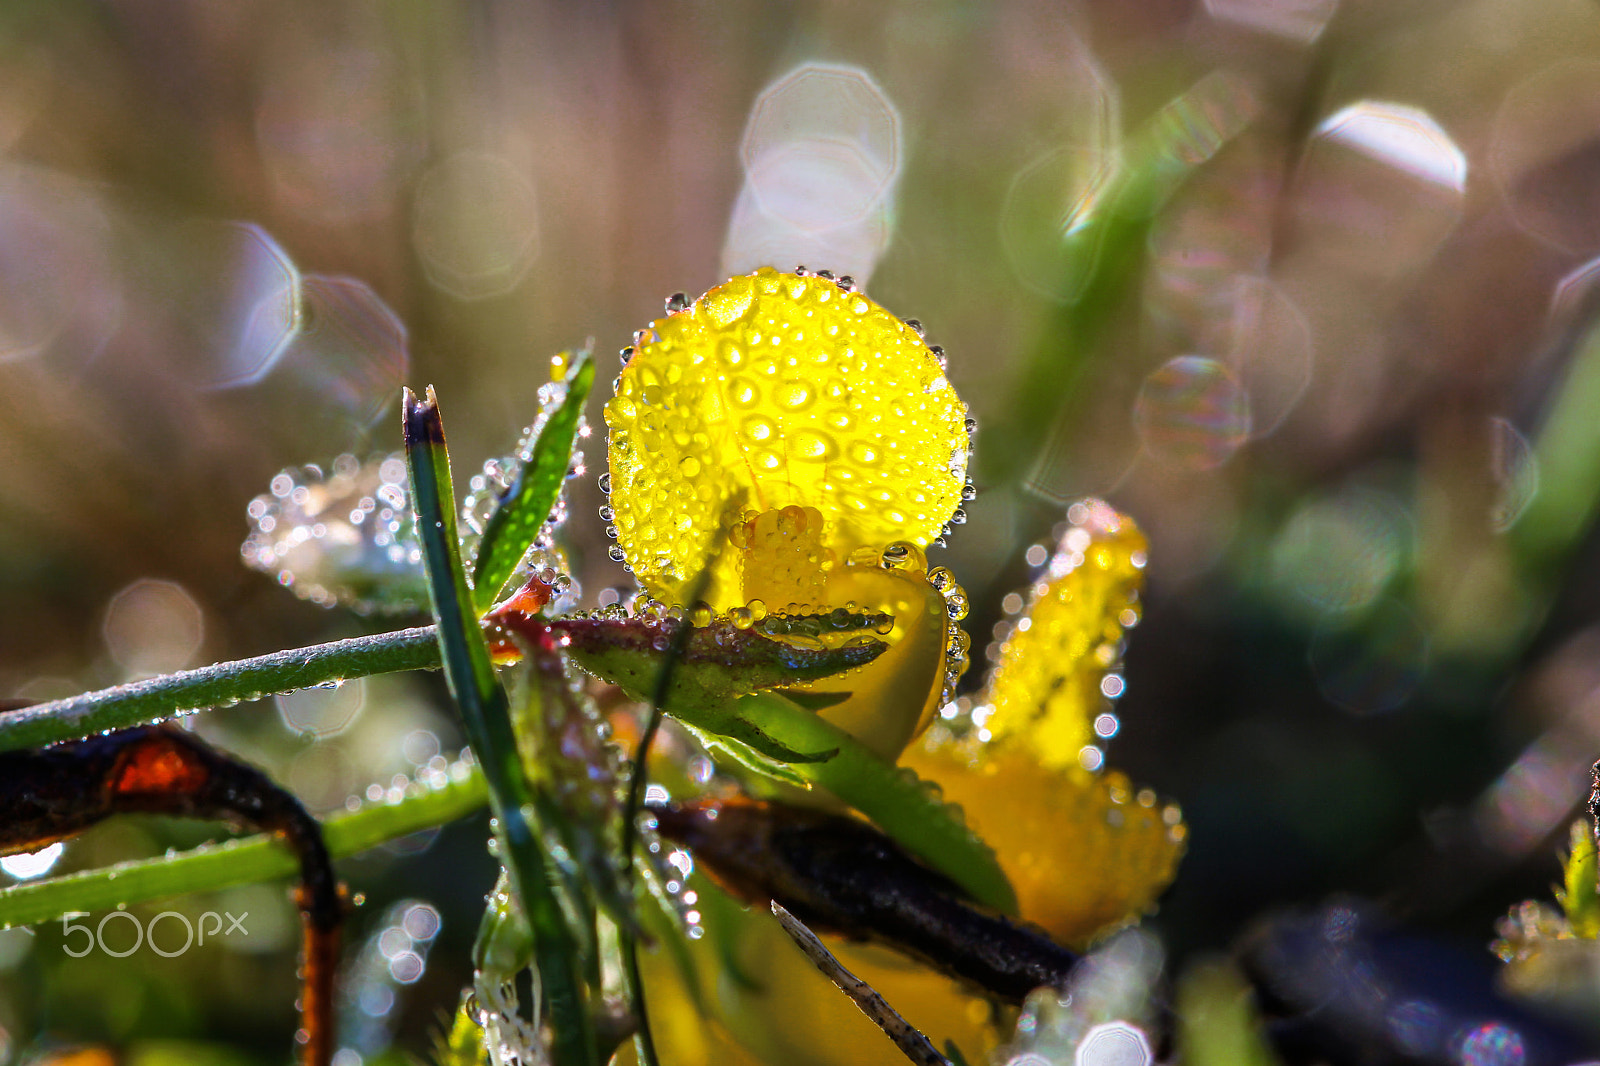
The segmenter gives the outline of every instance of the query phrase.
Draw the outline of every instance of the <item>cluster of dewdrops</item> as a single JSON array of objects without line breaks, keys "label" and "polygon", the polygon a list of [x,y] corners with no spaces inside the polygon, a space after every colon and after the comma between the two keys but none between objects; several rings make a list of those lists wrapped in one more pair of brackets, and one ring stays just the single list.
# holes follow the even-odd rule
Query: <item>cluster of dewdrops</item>
[{"label": "cluster of dewdrops", "polygon": [[326,607],[343,605],[361,613],[410,611],[427,602],[421,574],[421,553],[414,534],[408,487],[408,474],[403,452],[360,459],[348,453],[337,457],[327,470],[316,464],[283,470],[271,480],[268,493],[255,497],[246,509],[253,530],[240,548],[245,564],[270,576],[302,598]]}]

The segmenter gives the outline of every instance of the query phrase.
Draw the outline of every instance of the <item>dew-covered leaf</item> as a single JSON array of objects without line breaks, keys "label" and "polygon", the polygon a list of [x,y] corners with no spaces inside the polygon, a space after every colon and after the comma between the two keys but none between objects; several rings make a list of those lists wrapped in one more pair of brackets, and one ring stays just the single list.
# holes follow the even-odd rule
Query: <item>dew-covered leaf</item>
[{"label": "dew-covered leaf", "polygon": [[620,806],[621,754],[609,740],[609,729],[587,695],[575,686],[553,641],[545,640],[526,644],[522,661],[510,671],[511,708],[524,767],[534,792],[534,817],[547,854],[564,858],[557,865],[575,901],[592,892],[598,906],[621,927],[639,932],[633,894],[615,858],[620,848],[615,833]]},{"label": "dew-covered leaf", "polygon": [[480,613],[492,605],[540,532],[557,500],[568,471],[575,436],[594,377],[594,365],[587,352],[578,352],[570,358],[563,381],[552,384],[564,386],[564,393],[550,399],[533,436],[523,448],[523,460],[515,478],[488,521],[478,545],[473,574],[474,603]]},{"label": "dew-covered leaf", "polygon": [[[844,632],[845,644],[836,647],[802,646],[788,639],[776,639],[755,628],[741,629],[728,620],[693,629],[682,657],[675,666],[664,708],[670,715],[687,706],[721,706],[738,697],[764,689],[795,684],[827,677],[873,661],[887,646],[863,632]],[[535,633],[547,629],[563,641],[563,649],[582,669],[624,689],[633,698],[648,702],[662,668],[671,653],[675,620],[649,617],[615,618],[570,616],[548,620],[520,613],[498,612],[492,619],[511,632]]]}]

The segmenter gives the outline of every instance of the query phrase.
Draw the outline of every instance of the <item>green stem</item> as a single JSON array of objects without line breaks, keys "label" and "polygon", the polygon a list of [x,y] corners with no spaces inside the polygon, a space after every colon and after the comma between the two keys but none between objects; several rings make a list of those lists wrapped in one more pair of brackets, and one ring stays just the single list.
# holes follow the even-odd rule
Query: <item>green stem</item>
[{"label": "green stem", "polygon": [[466,736],[485,773],[502,861],[533,932],[536,964],[551,1019],[552,1057],[558,1066],[597,1066],[598,1055],[576,940],[556,895],[549,863],[528,819],[534,801],[522,767],[506,695],[495,674],[474,607],[460,555],[455,518],[456,507],[443,426],[432,388],[421,403],[409,389],[404,394],[403,427],[416,520],[446,679],[460,711]]},{"label": "green stem", "polygon": [[31,748],[145,724],[215,706],[227,705],[343,680],[403,670],[437,668],[440,662],[435,627],[429,626],[343,640],[190,670],[87,693],[0,714],[0,751]]},{"label": "green stem", "polygon": [[[96,911],[196,892],[215,891],[237,885],[299,876],[300,863],[288,846],[270,834],[259,834],[172,855],[23,883],[0,890],[0,929],[51,921],[70,911]],[[324,838],[332,858],[346,858],[385,842],[467,816],[485,805],[488,793],[481,773],[474,768],[467,776],[393,803],[372,803],[355,812],[337,815],[324,823]]]}]

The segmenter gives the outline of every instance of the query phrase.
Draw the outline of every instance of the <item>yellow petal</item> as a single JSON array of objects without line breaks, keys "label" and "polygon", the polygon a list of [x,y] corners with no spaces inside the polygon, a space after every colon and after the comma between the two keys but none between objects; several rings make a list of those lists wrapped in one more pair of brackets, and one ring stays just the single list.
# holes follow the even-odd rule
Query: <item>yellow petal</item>
[{"label": "yellow petal", "polygon": [[[895,620],[894,629],[880,637],[890,648],[866,666],[804,686],[813,691],[850,692],[849,699],[818,714],[846,731],[891,764],[911,740],[926,727],[945,700],[947,666],[953,651],[948,633],[949,621],[945,599],[929,582],[924,569],[894,570],[875,565],[850,565],[836,572],[827,585],[828,603],[854,603],[865,610],[890,614]],[[956,675],[966,666],[961,653]]]},{"label": "yellow petal", "polygon": [[901,763],[941,785],[946,800],[963,806],[968,825],[993,847],[1019,898],[1020,914],[1066,944],[1080,948],[1095,935],[1143,916],[1173,877],[1185,846],[1186,830],[1177,807],[1161,804],[1149,790],[1137,791],[1116,771],[1096,776],[1044,767],[1018,746],[980,748],[976,760],[952,744],[932,750],[920,744],[907,752]]},{"label": "yellow petal", "polygon": [[[713,927],[708,913],[707,935],[689,946],[708,999],[709,1017],[700,1016],[683,990],[681,974],[662,950],[642,950],[641,965],[662,1066],[717,1066],[759,1062],[807,1066],[880,1066],[905,1061],[886,1036],[796,947],[771,916],[723,899],[715,909],[720,926]],[[890,1004],[938,1046],[953,1039],[972,1061],[980,1063],[999,1040],[987,1002],[945,976],[880,946],[850,943],[828,936],[825,942],[847,968],[879,991]],[[707,885],[701,893],[722,893]]]},{"label": "yellow petal", "polygon": [[[682,602],[686,587],[710,556],[728,507],[767,513],[791,506],[816,508],[825,523],[821,542],[843,557],[856,548],[905,539],[923,547],[936,538],[961,501],[968,443],[966,411],[921,335],[866,297],[814,276],[803,277],[765,269],[714,288],[690,307],[655,322],[618,380],[617,392],[604,411],[610,434],[611,504],[621,547],[645,590],[664,602]],[[737,553],[723,552],[714,570],[709,601],[721,610],[743,604]]]},{"label": "yellow petal", "polygon": [[1064,537],[1048,567],[1046,584],[1035,592],[1024,614],[1002,646],[996,669],[981,702],[994,708],[985,725],[997,742],[1014,738],[1030,747],[1036,760],[1049,767],[1080,770],[1079,753],[1094,742],[1093,719],[1103,704],[1102,682],[1121,657],[1120,644],[1124,630],[1137,622],[1147,543],[1131,519],[1097,500],[1074,505],[1075,522]]}]

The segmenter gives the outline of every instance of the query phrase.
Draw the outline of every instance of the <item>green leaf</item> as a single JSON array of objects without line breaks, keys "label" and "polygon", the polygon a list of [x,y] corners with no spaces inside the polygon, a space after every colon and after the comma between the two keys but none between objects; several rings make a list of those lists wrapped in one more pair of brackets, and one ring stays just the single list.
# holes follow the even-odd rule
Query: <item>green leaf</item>
[{"label": "green leaf", "polygon": [[620,754],[610,740],[604,721],[588,696],[569,679],[565,662],[553,646],[542,641],[527,646],[522,661],[510,671],[513,721],[526,772],[533,786],[535,821],[548,855],[564,857],[557,865],[575,898],[592,891],[598,905],[618,926],[636,934],[640,931],[631,888],[613,859],[621,844],[615,837]]},{"label": "green leaf", "polygon": [[1571,851],[1564,865],[1564,888],[1557,894],[1573,933],[1577,938],[1593,940],[1600,937],[1600,886],[1597,882],[1600,871],[1593,828],[1587,820],[1580,818],[1571,826]]},{"label": "green leaf", "polygon": [[565,392],[559,400],[553,400],[536,424],[533,438],[524,450],[525,457],[516,478],[489,519],[479,544],[473,574],[473,601],[479,614],[492,606],[539,533],[558,498],[568,470],[575,436],[596,371],[587,351],[573,353],[565,377]]},{"label": "green leaf", "polygon": [[485,773],[501,856],[534,934],[540,981],[551,1015],[554,1059],[559,1066],[597,1066],[598,1054],[575,931],[547,873],[550,864],[525,814],[534,800],[522,769],[505,693],[496,679],[462,566],[455,522],[456,507],[442,422],[432,387],[422,403],[407,389],[404,395],[403,426],[416,520],[447,682],[461,712],[466,735]]},{"label": "green leaf", "polygon": [[[674,670],[663,706],[670,715],[681,706],[724,707],[733,699],[767,688],[792,685],[829,676],[873,661],[888,646],[863,634],[852,638],[860,642],[836,648],[798,646],[788,640],[774,639],[755,629],[739,629],[726,620],[694,629]],[[632,698],[647,702],[671,648],[672,620],[567,617],[535,622],[566,638],[565,652],[585,670],[624,689]]]},{"label": "green leaf", "polygon": [[[790,761],[785,768],[812,785],[819,785],[861,813],[927,865],[947,876],[978,902],[1012,915],[1018,912],[1015,894],[991,849],[966,826],[959,816],[910,770],[889,765],[841,729],[773,693],[759,693],[741,698],[733,708],[741,730],[753,731],[773,743],[797,751],[833,755],[814,761]],[[735,735],[720,715],[703,715],[694,708],[682,708],[674,716],[702,731],[729,738]]]},{"label": "green leaf", "polygon": [[811,789],[811,782],[783,762],[772,758],[727,735],[701,728],[680,717],[680,723],[716,762],[725,764],[730,762],[744,768],[754,774],[802,789]]},{"label": "green leaf", "polygon": [[[217,845],[207,845],[182,853],[13,885],[0,891],[0,929],[52,921],[70,911],[96,911],[273,879],[299,877],[300,861],[282,841],[269,834],[258,834]],[[488,791],[480,772],[463,768],[444,783],[392,803],[377,803],[328,819],[323,825],[324,840],[333,859],[345,858],[397,838],[467,816],[483,807]]]}]

